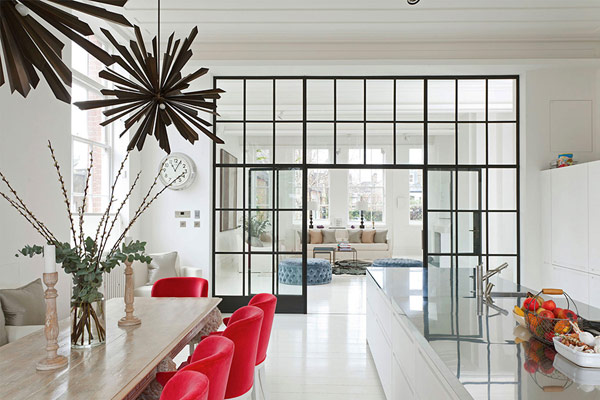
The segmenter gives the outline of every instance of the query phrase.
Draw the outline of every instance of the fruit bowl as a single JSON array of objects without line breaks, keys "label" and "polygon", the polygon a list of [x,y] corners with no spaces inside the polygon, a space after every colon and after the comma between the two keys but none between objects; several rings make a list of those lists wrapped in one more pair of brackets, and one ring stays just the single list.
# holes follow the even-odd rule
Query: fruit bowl
[{"label": "fruit bowl", "polygon": [[544,391],[561,392],[568,388],[572,383],[567,377],[555,368],[553,364],[557,353],[555,349],[550,346],[546,345],[534,338],[529,339],[531,340],[521,343],[524,349],[525,359],[523,368],[532,378],[538,387]]},{"label": "fruit bowl", "polygon": [[[555,335],[566,334],[572,330],[571,321],[576,322],[580,321],[577,311],[572,311],[570,307],[576,307],[576,305],[570,296],[560,289],[544,289],[536,295],[528,298],[523,303],[524,318],[526,326],[535,338],[548,345],[553,346]],[[563,295],[566,301],[566,308],[558,308],[553,300],[544,301],[540,294],[551,295]],[[542,307],[546,305],[547,308]]]}]

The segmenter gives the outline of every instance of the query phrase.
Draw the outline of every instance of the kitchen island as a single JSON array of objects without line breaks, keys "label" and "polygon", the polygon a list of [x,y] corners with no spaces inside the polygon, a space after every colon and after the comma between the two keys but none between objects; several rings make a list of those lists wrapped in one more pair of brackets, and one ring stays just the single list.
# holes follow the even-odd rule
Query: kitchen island
[{"label": "kitchen island", "polygon": [[[518,327],[512,315],[513,306],[522,304],[523,297],[495,297],[493,306],[483,305],[478,314],[478,302],[475,294],[474,269],[406,268],[380,268],[370,267],[367,274],[367,339],[387,400],[404,399],[504,399],[600,399],[600,390],[581,382],[581,369],[547,350],[538,342],[529,341],[527,329]],[[495,285],[494,292],[526,292],[531,290],[500,278],[491,278]],[[600,320],[600,309],[577,302],[578,312],[587,319]],[[563,296],[544,296],[554,299],[560,307]]]}]

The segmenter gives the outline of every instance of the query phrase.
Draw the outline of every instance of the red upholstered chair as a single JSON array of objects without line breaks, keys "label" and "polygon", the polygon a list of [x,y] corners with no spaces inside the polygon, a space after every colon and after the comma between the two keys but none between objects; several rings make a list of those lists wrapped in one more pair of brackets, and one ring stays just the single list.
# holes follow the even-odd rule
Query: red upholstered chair
[{"label": "red upholstered chair", "polygon": [[[235,311],[230,318],[227,328],[217,336],[222,336],[231,339],[235,345],[235,349],[233,359],[226,390],[225,399],[245,399],[250,398],[252,391],[254,380],[254,373],[256,357],[264,312],[259,308],[252,306],[245,306]],[[212,336],[210,336],[203,340],[206,340]]]},{"label": "red upholstered chair", "polygon": [[209,381],[207,377],[199,372],[191,371],[181,371],[172,378],[165,387],[161,395],[160,400],[207,400],[209,389]]},{"label": "red upholstered chair", "polygon": [[178,371],[163,372],[159,372],[155,375],[157,380],[164,388],[175,375],[184,371],[194,371],[202,373],[209,379],[210,385],[208,396],[208,400],[224,400],[226,389],[235,347],[233,341],[223,336],[210,336],[201,341],[196,348],[191,358],[190,363],[186,365]]},{"label": "red upholstered chair", "polygon": [[170,277],[161,279],[155,282],[152,288],[151,295],[153,297],[208,297],[208,282],[206,279],[195,277]]},{"label": "red upholstered chair", "polygon": [[[276,307],[277,299],[274,295],[266,293],[262,293],[254,296],[249,302],[249,306],[254,306],[262,309],[264,313],[257,353],[254,383],[254,397],[261,399],[267,399],[266,386],[265,363]],[[230,322],[230,318],[225,318],[223,322],[227,327]]]}]

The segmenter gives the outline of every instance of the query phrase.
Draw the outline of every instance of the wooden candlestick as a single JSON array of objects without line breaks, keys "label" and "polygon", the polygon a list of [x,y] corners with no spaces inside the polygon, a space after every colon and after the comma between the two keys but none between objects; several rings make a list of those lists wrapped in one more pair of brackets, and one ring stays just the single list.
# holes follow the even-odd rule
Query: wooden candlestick
[{"label": "wooden candlestick", "polygon": [[69,363],[66,357],[58,355],[57,351],[59,347],[57,339],[59,332],[57,313],[56,299],[58,295],[57,291],[54,287],[58,280],[58,272],[52,273],[43,273],[43,280],[47,287],[45,294],[46,309],[45,330],[44,330],[47,341],[46,349],[47,353],[47,357],[37,363],[36,370],[52,370],[64,367]]},{"label": "wooden candlestick", "polygon": [[124,298],[125,304],[125,310],[126,316],[122,318],[118,321],[118,326],[133,326],[141,324],[141,320],[133,315],[134,311],[134,290],[133,273],[132,262],[125,261],[125,279],[126,277]]}]

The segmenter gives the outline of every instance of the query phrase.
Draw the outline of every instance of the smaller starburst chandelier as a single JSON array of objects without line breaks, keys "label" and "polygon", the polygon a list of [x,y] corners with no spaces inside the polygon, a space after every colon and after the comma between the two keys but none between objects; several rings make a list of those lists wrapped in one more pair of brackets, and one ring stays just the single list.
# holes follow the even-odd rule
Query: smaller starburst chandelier
[{"label": "smaller starburst chandelier", "polygon": [[128,146],[128,150],[143,148],[147,136],[154,135],[162,149],[168,153],[171,151],[166,128],[172,124],[185,139],[192,143],[199,139],[197,129],[219,144],[224,142],[208,129],[212,124],[199,116],[199,111],[216,115],[216,101],[224,91],[216,88],[196,91],[182,92],[189,87],[191,82],[207,73],[208,68],[202,68],[184,77],[181,72],[183,68],[192,56],[191,45],[198,32],[197,27],[193,28],[188,37],[182,41],[174,39],[174,33],[169,38],[161,64],[160,51],[160,0],[158,4],[158,35],[152,39],[152,52],[148,52],[139,27],[134,26],[136,40],[129,41],[131,52],[124,46],[119,44],[109,31],[102,29],[103,33],[113,45],[120,55],[113,55],[116,64],[123,68],[130,76],[126,77],[108,68],[100,72],[99,76],[115,84],[115,89],[102,89],[101,94],[114,98],[78,102],[73,103],[82,110],[111,107],[103,112],[107,119],[100,124],[105,126],[119,119],[127,116],[122,136],[139,122]]}]

